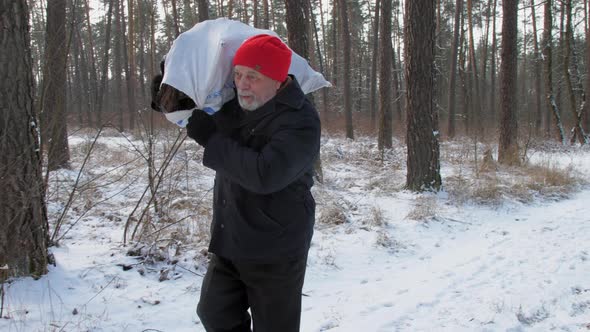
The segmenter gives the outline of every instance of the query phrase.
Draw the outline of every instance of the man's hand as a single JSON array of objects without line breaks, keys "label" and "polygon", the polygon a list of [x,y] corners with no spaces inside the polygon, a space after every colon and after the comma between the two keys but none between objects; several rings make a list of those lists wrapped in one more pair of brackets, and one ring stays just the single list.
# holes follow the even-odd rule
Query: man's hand
[{"label": "man's hand", "polygon": [[203,111],[199,109],[195,109],[189,119],[186,127],[188,136],[196,141],[200,145],[204,147],[207,143],[209,139],[217,130],[216,125],[212,117]]}]

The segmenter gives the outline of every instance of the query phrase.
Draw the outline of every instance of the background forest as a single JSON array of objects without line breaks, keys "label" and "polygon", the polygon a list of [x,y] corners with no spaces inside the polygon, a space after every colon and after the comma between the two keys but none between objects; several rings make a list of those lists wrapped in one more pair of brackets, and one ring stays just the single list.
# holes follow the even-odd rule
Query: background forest
[{"label": "background forest", "polygon": [[[108,122],[120,129],[131,130],[137,126],[138,118],[146,120],[149,103],[149,83],[175,37],[201,20],[229,17],[254,26],[273,30],[288,41],[289,6],[294,10],[303,10],[309,38],[305,52],[311,64],[335,85],[327,93],[318,92],[315,99],[328,131],[344,131],[350,138],[357,132],[375,135],[379,127],[379,89],[386,89],[391,106],[385,110],[395,134],[403,136],[405,131],[404,35],[404,1],[344,1],[345,6],[339,6],[340,1],[320,0],[293,1],[263,0],[258,1],[120,0],[68,0],[48,1],[51,6],[62,6],[61,16],[53,18],[58,25],[48,23],[47,0],[29,0],[32,35],[31,41],[38,101],[47,94],[43,82],[52,79],[44,68],[46,47],[56,43],[61,57],[67,56],[65,110],[70,123],[77,127],[97,127]],[[510,54],[518,59],[517,104],[520,135],[569,141],[580,117],[582,128],[590,126],[585,104],[588,53],[585,40],[589,22],[587,0],[552,1],[526,0],[518,2],[518,29],[516,54]],[[439,114],[440,129],[445,139],[464,134],[484,140],[496,137],[500,118],[499,103],[499,85],[502,0],[437,0],[435,22],[419,22],[435,26],[436,57],[434,70],[436,110]],[[60,24],[65,28],[60,39],[45,35],[48,28],[53,36]],[[343,93],[349,83],[351,104],[345,109]],[[344,125],[346,112],[352,112],[352,123]],[[555,103],[555,112],[545,96],[550,93]],[[346,39],[341,38],[345,30],[340,21],[346,21]],[[387,58],[381,59],[385,47]],[[565,132],[557,132],[561,125]]]},{"label": "background forest", "polygon": [[590,92],[590,7],[586,0],[159,0],[0,0],[0,77],[0,97],[3,101],[0,123],[0,331],[182,331],[203,330],[194,311],[207,261],[214,172],[202,165],[202,149],[150,107],[150,82],[177,36],[203,20],[225,17],[275,31],[334,86],[312,94],[322,121],[321,151],[313,194],[317,202],[316,223],[304,292],[302,331],[534,331],[590,329],[590,267],[589,144],[590,113],[586,99]]}]

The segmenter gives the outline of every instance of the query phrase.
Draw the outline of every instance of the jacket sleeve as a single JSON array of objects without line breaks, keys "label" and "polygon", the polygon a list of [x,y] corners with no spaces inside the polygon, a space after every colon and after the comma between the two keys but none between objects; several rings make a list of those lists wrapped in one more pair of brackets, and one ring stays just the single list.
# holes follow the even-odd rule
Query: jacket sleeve
[{"label": "jacket sleeve", "polygon": [[258,152],[251,148],[241,145],[233,139],[215,133],[209,140],[205,148],[203,159],[203,164],[235,182],[250,191],[260,194],[267,194],[279,191],[287,186],[312,167],[315,159],[319,152],[320,142],[320,123],[317,113],[312,109],[304,109],[297,112],[297,119],[289,119],[275,131],[267,144]]}]

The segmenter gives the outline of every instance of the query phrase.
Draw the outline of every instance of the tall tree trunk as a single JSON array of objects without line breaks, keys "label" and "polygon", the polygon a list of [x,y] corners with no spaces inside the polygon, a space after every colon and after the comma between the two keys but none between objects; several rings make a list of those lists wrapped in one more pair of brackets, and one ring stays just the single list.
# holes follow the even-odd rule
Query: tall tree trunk
[{"label": "tall tree trunk", "polygon": [[[192,7],[191,0],[183,0],[183,19],[184,29],[187,30],[193,27],[193,26],[196,22],[195,21],[195,13]],[[141,2],[142,1],[138,2],[138,11],[139,17],[143,17],[144,15],[140,9],[139,10]],[[200,9],[199,12],[200,14]]]},{"label": "tall tree trunk", "polygon": [[[320,68],[319,68],[321,73],[325,73],[324,59],[322,55],[322,51],[320,45],[315,15],[312,10],[310,12],[312,16],[313,28],[315,37],[317,54],[319,64]],[[321,92],[322,96],[322,110],[321,115],[324,123],[328,123],[329,118],[327,90],[325,87]],[[310,6],[311,9],[311,3]]]},{"label": "tall tree trunk", "polygon": [[406,138],[408,154],[407,161],[407,188],[414,191],[437,190],[441,187],[438,121],[438,116],[434,106],[434,75],[435,49],[435,11],[434,2],[430,0],[413,0],[405,2],[405,16],[406,20],[404,29],[405,43],[404,49],[405,55],[405,71],[407,110],[407,134]]},{"label": "tall tree trunk", "polygon": [[74,66],[73,67],[74,72],[73,77],[74,84],[73,84],[71,96],[72,96],[72,107],[77,111],[80,126],[84,126],[84,114],[83,110],[86,103],[84,96],[85,96],[85,92],[83,88],[82,82],[83,82],[81,71],[80,60],[80,51],[77,34],[74,33],[72,44],[72,52],[70,56],[73,61]]},{"label": "tall tree trunk", "polygon": [[270,24],[269,5],[268,0],[263,0],[263,8],[264,16],[262,29],[268,29],[270,28]]},{"label": "tall tree trunk", "polygon": [[209,19],[209,11],[208,4],[207,0],[198,0],[198,4],[199,22],[201,22]]},{"label": "tall tree trunk", "polygon": [[569,99],[570,109],[574,120],[573,135],[571,138],[572,145],[577,140],[583,145],[586,141],[586,137],[582,126],[581,109],[579,110],[577,105],[572,82],[572,78],[570,73],[573,36],[572,17],[572,4],[571,0],[565,0],[565,5],[566,27],[564,45],[564,72],[567,94]]},{"label": "tall tree trunk", "polygon": [[346,0],[340,0],[338,4],[339,10],[339,17],[341,29],[341,33],[343,56],[343,71],[342,80],[344,99],[345,126],[346,130],[346,137],[350,139],[354,139],[351,96],[352,93],[351,88],[351,57],[350,53],[352,52],[351,45],[351,41],[349,25],[347,5]]},{"label": "tall tree trunk", "polygon": [[232,19],[234,6],[234,0],[228,0],[228,12],[227,17],[230,19]]},{"label": "tall tree trunk", "polygon": [[88,36],[88,44],[86,48],[88,55],[88,59],[90,66],[90,75],[89,86],[91,90],[89,93],[90,99],[90,111],[94,113],[97,103],[98,93],[98,82],[96,60],[95,55],[94,38],[90,16],[89,0],[85,0],[86,12],[86,21]]},{"label": "tall tree trunk", "polygon": [[242,22],[246,24],[249,24],[249,19],[247,2],[248,1],[244,0],[242,2]]},{"label": "tall tree trunk", "polygon": [[337,86],[339,85],[338,68],[339,64],[337,60],[338,60],[339,56],[339,51],[338,34],[337,36],[338,29],[341,29],[338,24],[341,19],[338,14],[339,0],[332,0],[332,21],[333,21],[331,33],[332,44],[331,69],[331,77],[333,84]]},{"label": "tall tree trunk", "polygon": [[69,168],[69,161],[70,157],[67,136],[66,88],[67,39],[66,38],[66,0],[53,0],[48,3],[47,10],[47,22],[46,37],[44,85],[43,110],[46,121],[44,125],[48,128],[46,144],[48,145],[48,170],[55,170],[61,168]]},{"label": "tall tree trunk", "polygon": [[517,68],[517,56],[518,52],[517,45],[517,8],[518,0],[503,0],[502,5],[503,9],[502,30],[501,60],[500,77],[501,113],[500,134],[498,154],[498,159],[500,163],[511,165],[519,164],[517,133],[518,126],[516,110],[517,102],[516,98]]},{"label": "tall tree trunk", "polygon": [[[30,41],[28,7],[25,0],[0,0],[0,13],[2,13],[2,29],[0,29],[0,44],[3,54],[0,58],[0,95],[3,105],[0,111],[0,128],[2,128],[0,139],[0,185],[2,189],[2,198],[0,202],[0,266],[8,268],[8,276],[31,276],[38,277],[47,272],[48,256],[48,227],[41,167],[40,147],[38,145],[38,127],[33,105],[34,95],[34,85]],[[50,6],[62,6],[57,1]]]},{"label": "tall tree trunk", "polygon": [[378,145],[379,150],[392,147],[392,97],[389,92],[392,91],[392,67],[393,49],[391,36],[392,18],[392,0],[382,0],[381,16],[380,43],[381,58],[379,80],[380,84],[379,95],[379,122]]},{"label": "tall tree trunk", "polygon": [[[124,48],[124,32],[122,19],[121,4],[122,0],[113,0],[116,2],[115,21],[115,36],[113,52],[113,71],[114,89],[113,108],[116,113],[118,121],[118,127],[120,131],[124,130],[124,125],[123,116],[124,112],[123,97],[123,87],[122,78],[125,49]],[[102,123],[98,124],[102,126]]]},{"label": "tall tree trunk", "polygon": [[[179,17],[177,7],[176,0],[170,0],[172,6],[173,24],[175,36],[176,37],[180,36]],[[129,9],[133,7],[130,2],[130,4],[128,5]],[[131,17],[129,17],[129,21],[132,21]],[[132,0],[127,0],[130,1],[134,1]]]},{"label": "tall tree trunk", "polygon": [[[547,114],[552,114],[555,125],[555,136],[560,142],[565,143],[565,134],[563,129],[559,112],[553,92],[552,71],[552,0],[545,0],[544,11],[544,26],[542,46],[542,51],[544,62],[544,76],[546,100],[546,109]],[[550,125],[551,121],[547,121],[547,125]]]},{"label": "tall tree trunk", "polygon": [[497,67],[496,61],[497,59],[497,48],[496,27],[496,23],[497,17],[496,12],[497,4],[497,0],[494,0],[493,8],[492,31],[492,48],[491,52],[490,77],[490,88],[489,109],[492,123],[496,123],[497,118],[496,114],[497,114],[496,106],[497,107],[496,87]]},{"label": "tall tree trunk", "polygon": [[111,37],[112,21],[112,14],[115,0],[109,0],[107,15],[107,22],[105,34],[105,42],[102,65],[100,85],[99,87],[98,102],[97,112],[103,113],[104,103],[104,97],[106,89],[107,83],[108,70],[109,60],[109,54]]},{"label": "tall tree trunk", "polygon": [[135,41],[134,8],[134,0],[128,0],[128,22],[129,26],[128,33],[128,64],[127,87],[127,97],[129,112],[129,126],[130,130],[133,130],[135,125],[135,114],[137,110],[135,94],[136,86],[136,70]]},{"label": "tall tree trunk", "polygon": [[307,34],[309,18],[307,14],[309,12],[308,1],[296,0],[285,0],[286,12],[287,38],[290,48],[304,58],[309,59],[308,53],[309,47],[308,32]]},{"label": "tall tree trunk", "polygon": [[538,136],[542,125],[543,114],[542,109],[542,84],[541,86],[542,76],[541,72],[542,64],[541,55],[539,51],[539,48],[537,36],[537,26],[536,19],[535,4],[534,0],[531,0],[531,9],[532,21],[533,35],[534,57],[534,79],[535,101],[535,108],[536,112],[535,121],[535,132]]},{"label": "tall tree trunk", "polygon": [[476,57],[475,56],[475,49],[473,33],[473,0],[467,0],[467,4],[469,45],[469,60],[471,72],[470,76],[472,83],[472,103],[473,107],[472,112],[474,122],[476,130],[476,137],[480,137],[484,136],[484,130],[482,120],[480,101],[480,94],[479,81]]},{"label": "tall tree trunk", "polygon": [[370,110],[371,128],[375,125],[377,111],[378,107],[377,102],[377,69],[378,65],[379,43],[379,30],[380,10],[380,6],[381,0],[376,0],[374,15],[373,33],[372,40],[373,45],[372,50],[372,60],[371,65],[370,84]]},{"label": "tall tree trunk", "polygon": [[455,101],[456,95],[456,85],[457,59],[459,46],[458,45],[461,26],[460,24],[463,8],[463,0],[456,0],[453,37],[453,41],[451,47],[451,52],[449,76],[448,101],[448,124],[447,129],[449,138],[454,138],[456,134],[456,105]]}]

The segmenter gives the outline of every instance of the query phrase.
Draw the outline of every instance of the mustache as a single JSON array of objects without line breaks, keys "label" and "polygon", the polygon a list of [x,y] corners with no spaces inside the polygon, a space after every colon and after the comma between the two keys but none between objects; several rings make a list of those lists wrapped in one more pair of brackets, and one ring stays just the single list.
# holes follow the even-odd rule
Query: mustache
[{"label": "mustache", "polygon": [[250,97],[254,95],[252,92],[246,91],[242,91],[238,89],[237,92],[238,92],[238,96],[245,97]]}]

